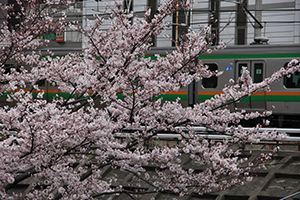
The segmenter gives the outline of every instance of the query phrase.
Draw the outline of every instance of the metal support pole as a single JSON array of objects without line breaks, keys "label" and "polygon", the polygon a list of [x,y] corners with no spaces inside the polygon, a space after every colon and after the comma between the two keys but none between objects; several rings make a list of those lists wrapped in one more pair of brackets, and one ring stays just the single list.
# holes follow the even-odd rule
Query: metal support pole
[{"label": "metal support pole", "polygon": [[[255,9],[256,9],[255,13],[255,17],[257,20],[257,21],[261,22],[262,18],[262,0],[256,0],[255,3]],[[259,25],[256,21],[255,26],[254,38],[257,37],[261,37],[261,29],[262,29],[261,25]]]},{"label": "metal support pole", "polygon": [[[198,84],[195,80],[191,82],[188,86],[188,104],[191,108],[192,107],[196,104],[198,103]],[[196,64],[198,64],[198,58],[196,58],[193,62]]]},{"label": "metal support pole", "polygon": [[193,81],[188,86],[188,104],[191,108],[192,107],[197,103],[198,103],[198,85],[196,81],[195,80]]}]

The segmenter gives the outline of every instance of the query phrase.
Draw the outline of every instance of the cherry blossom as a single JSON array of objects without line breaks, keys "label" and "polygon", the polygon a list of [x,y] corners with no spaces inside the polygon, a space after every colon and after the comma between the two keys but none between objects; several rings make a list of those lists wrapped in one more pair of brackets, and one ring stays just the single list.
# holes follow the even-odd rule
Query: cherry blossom
[{"label": "cherry blossom", "polygon": [[[185,10],[191,7],[190,2],[164,1],[153,19],[149,20],[150,11],[146,12],[143,19],[123,10],[121,2],[116,2],[108,20],[96,15],[87,28],[71,23],[69,27],[85,35],[87,47],[80,53],[72,53],[59,58],[48,56],[42,58],[38,52],[27,53],[40,44],[31,43],[36,36],[49,29],[63,30],[65,16],[56,21],[48,11],[37,14],[28,11],[24,8],[23,15],[26,19],[17,26],[27,27],[26,31],[11,30],[5,22],[1,27],[1,39],[9,45],[0,49],[2,66],[1,72],[1,94],[14,90],[6,99],[14,105],[0,108],[1,123],[5,134],[14,129],[14,134],[6,137],[0,142],[0,193],[3,198],[10,199],[24,198],[31,199],[90,199],[107,195],[127,194],[133,198],[137,194],[164,192],[185,195],[222,190],[251,180],[250,171],[272,156],[268,154],[260,156],[256,163],[248,163],[247,158],[238,157],[242,152],[233,148],[234,144],[256,143],[263,139],[285,137],[275,132],[259,132],[261,125],[245,130],[239,125],[240,121],[271,115],[271,111],[257,112],[230,111],[226,106],[236,102],[258,91],[268,91],[270,84],[277,81],[285,75],[300,71],[299,62],[293,59],[287,68],[282,68],[260,83],[254,83],[248,72],[245,68],[238,83],[232,80],[223,88],[223,93],[191,107],[183,107],[179,101],[165,101],[159,96],[170,91],[177,91],[192,82],[215,75],[221,76],[221,72],[212,72],[201,62],[193,62],[200,54],[212,51],[208,37],[211,28],[202,27],[198,30],[190,30],[174,51],[166,52],[166,56],[156,55],[156,60],[145,56],[151,48],[151,37],[162,33],[166,25],[163,21],[177,9],[180,2]],[[32,95],[32,90],[39,91],[37,81],[45,79],[70,97],[64,98],[58,96],[52,100],[45,100],[43,90],[36,96]],[[158,145],[150,148],[146,144],[160,132],[177,133],[181,135],[177,145],[171,146]],[[194,126],[202,126],[234,138],[222,141],[214,141],[203,138],[194,131]],[[102,178],[109,168],[132,175],[132,182],[122,184],[118,177]],[[31,189],[25,194],[12,194],[14,186],[29,177],[33,180]],[[9,58],[21,65],[20,69],[6,73],[3,67]],[[186,168],[182,162],[183,157],[187,157],[196,163],[200,163],[201,170]],[[38,9],[41,5],[28,0],[26,5]],[[110,24],[107,30],[100,29],[104,23]],[[222,44],[213,50],[221,50],[225,46]],[[36,23],[33,29],[29,27],[29,23]],[[50,0],[44,6],[53,6]],[[128,190],[129,185],[137,190]],[[149,173],[149,166],[155,169]],[[11,9],[3,5],[1,9]],[[21,7],[26,1],[20,1]]]}]

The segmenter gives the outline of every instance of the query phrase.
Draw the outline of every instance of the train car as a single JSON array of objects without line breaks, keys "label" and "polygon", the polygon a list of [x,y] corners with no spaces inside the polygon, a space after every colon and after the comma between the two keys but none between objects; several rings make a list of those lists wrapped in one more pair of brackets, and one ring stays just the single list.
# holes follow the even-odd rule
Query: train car
[{"label": "train car", "polygon": [[[199,60],[208,65],[210,70],[216,70],[225,72],[221,76],[204,79],[196,83],[196,87],[188,92],[188,87],[182,88],[178,92],[171,91],[162,95],[164,100],[175,100],[179,97],[183,106],[190,106],[192,102],[189,102],[188,93],[196,94],[194,103],[204,101],[212,97],[217,94],[221,94],[224,86],[231,79],[237,80],[241,73],[242,67],[247,67],[250,72],[254,82],[259,82],[268,77],[275,71],[279,69],[295,58],[300,60],[300,43],[293,45],[251,45],[231,46],[219,51],[214,51],[210,54],[204,54],[199,56]],[[264,92],[256,93],[251,96],[244,99],[239,103],[230,105],[231,110],[261,111],[266,110],[274,110],[271,119],[273,126],[280,127],[296,127],[300,128],[300,72],[297,72],[289,78],[285,77],[278,82],[272,83],[270,92]],[[39,84],[40,88],[44,90],[45,94],[44,97],[49,100],[58,94],[60,96],[68,96],[68,94],[62,92],[45,80],[41,80]],[[148,56],[156,54],[165,55],[167,51],[174,50],[174,48],[153,48],[149,51]],[[61,55],[65,53],[59,48],[56,52],[54,48],[53,52],[57,55]],[[0,99],[1,106],[8,103],[5,100],[5,94]],[[76,49],[79,53],[82,49]]]},{"label": "train car", "polygon": [[[214,96],[214,95],[222,93],[223,86],[228,83],[229,79],[237,80],[241,73],[242,67],[247,67],[253,79],[254,83],[260,82],[265,78],[270,76],[271,74],[285,65],[294,58],[300,60],[300,44],[293,45],[251,45],[231,46],[220,51],[216,51],[210,54],[204,54],[199,56],[199,58],[204,64],[208,65],[210,70],[216,70],[225,72],[219,77],[204,78],[197,83],[196,91],[191,91],[198,94],[197,101],[201,102]],[[271,84],[271,92],[264,92],[256,93],[251,96],[244,99],[239,103],[231,105],[230,109],[239,110],[254,111],[273,110],[273,114],[271,121],[275,127],[300,127],[300,72],[297,72],[290,77],[291,78],[285,77],[278,82]],[[191,103],[188,102],[188,88],[183,88],[177,92],[170,92],[162,96],[167,100],[174,100],[179,96],[183,105],[187,106]],[[166,49],[159,48],[155,48],[151,51],[163,55]]]}]

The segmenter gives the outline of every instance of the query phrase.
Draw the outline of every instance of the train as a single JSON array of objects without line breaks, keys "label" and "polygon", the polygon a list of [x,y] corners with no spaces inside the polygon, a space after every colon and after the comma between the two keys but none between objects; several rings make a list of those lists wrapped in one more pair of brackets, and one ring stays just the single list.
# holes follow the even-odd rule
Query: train
[{"label": "train", "polygon": [[[195,103],[204,101],[215,96],[217,94],[221,94],[224,85],[228,83],[229,79],[237,80],[241,73],[242,67],[247,67],[252,77],[254,82],[259,82],[268,77],[275,71],[286,65],[290,61],[295,58],[300,60],[300,44],[291,44],[287,45],[249,45],[227,46],[224,50],[214,51],[210,54],[202,54],[198,58],[213,71],[223,71],[222,75],[218,77],[204,78],[200,81],[195,83],[193,87],[185,87],[176,92],[171,91],[160,96],[165,100],[176,100],[178,97],[183,106],[190,106]],[[270,92],[262,92],[256,93],[251,96],[244,99],[239,103],[233,103],[228,107],[233,111],[239,110],[256,111],[272,110],[273,114],[269,119],[271,122],[271,126],[282,128],[300,128],[300,72],[296,72],[290,77],[284,77],[279,81],[272,84]],[[69,96],[63,93],[46,81],[41,80],[39,87],[44,90],[46,99],[51,99],[60,92],[60,96]],[[165,55],[167,51],[174,50],[172,47],[166,48],[158,47],[154,47],[148,52],[147,56],[161,55]],[[53,53],[58,56],[62,56],[72,51],[80,52],[82,48],[74,49],[52,49]],[[0,105],[8,104],[5,100],[5,94],[0,99]],[[192,102],[189,94],[194,94]],[[243,124],[250,127],[253,124]]]},{"label": "train", "polygon": [[[265,44],[263,45],[245,45],[229,46],[220,51],[214,51],[210,54],[199,55],[199,59],[213,71],[223,71],[222,75],[218,77],[204,78],[196,84],[196,87],[191,87],[193,91],[189,91],[188,87],[182,88],[177,92],[172,92],[162,95],[165,100],[174,100],[179,97],[183,106],[188,106],[192,104],[188,93],[196,93],[196,99],[192,102],[201,102],[213,97],[217,94],[221,94],[225,84],[228,84],[229,79],[237,80],[241,76],[242,67],[246,67],[249,70],[254,83],[260,82],[265,78],[271,76],[272,73],[286,65],[293,59],[300,60],[300,44],[276,45]],[[236,110],[257,111],[272,110],[272,115],[269,119],[271,122],[271,126],[277,127],[294,128],[300,128],[300,72],[296,72],[290,77],[285,77],[272,84],[270,92],[260,92],[256,93],[251,96],[244,99],[239,103],[233,104],[229,107],[232,111]],[[169,49],[163,48],[154,48],[152,51],[162,56]],[[249,126],[254,125],[253,124],[244,124]]]}]

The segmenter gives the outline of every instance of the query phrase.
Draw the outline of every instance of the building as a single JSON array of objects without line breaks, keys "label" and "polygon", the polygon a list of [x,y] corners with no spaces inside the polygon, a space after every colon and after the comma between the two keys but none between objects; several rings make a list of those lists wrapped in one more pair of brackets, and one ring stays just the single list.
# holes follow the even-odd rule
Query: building
[{"label": "building", "polygon": [[[53,30],[48,30],[48,32],[37,36],[35,39],[40,40],[47,39],[52,41],[57,44],[50,44],[50,48],[61,47],[68,46],[67,48],[74,46],[78,47],[78,44],[81,48],[82,37],[81,34],[68,28],[67,28],[62,32],[56,32]],[[72,0],[71,6],[60,8],[58,8],[62,10],[54,15],[54,18],[60,17],[62,13],[67,13],[67,22],[74,21],[78,21],[78,24],[81,25],[82,19],[82,4],[83,6],[82,0]],[[0,15],[0,22],[1,24],[6,20],[8,21],[8,28],[18,29],[18,25],[23,19],[15,16],[16,14],[20,12],[21,7],[17,4],[17,0],[0,0],[0,3],[4,5],[13,5],[13,11],[11,11],[10,17],[8,20],[6,19],[4,15],[7,14],[7,11],[1,12]],[[51,8],[54,13],[55,6]],[[0,42],[0,45],[7,45],[5,44]],[[42,2],[39,6],[43,6]],[[59,6],[61,5],[56,5]]]},{"label": "building", "polygon": [[[166,21],[169,25],[163,34],[152,39],[155,47],[163,47],[176,46],[175,42],[171,42],[166,39],[165,35],[169,35],[175,41],[181,31],[186,31],[187,26],[191,29],[197,30],[202,26],[210,25],[215,36],[216,36],[212,43],[217,44],[223,41],[227,46],[238,45],[246,45],[258,43],[279,44],[295,44],[300,43],[300,0],[203,0],[199,0],[194,4],[194,8],[189,11],[181,11],[174,13],[173,17],[167,18]],[[79,25],[87,26],[88,20],[93,20],[93,15],[96,14],[106,17],[109,15],[109,7],[114,0],[72,0],[73,4],[64,10],[68,17],[67,21],[78,21]],[[54,33],[50,32],[36,39],[50,39],[58,43],[62,46],[68,45],[65,43],[73,43],[77,47],[82,46],[78,43],[84,44],[84,39],[80,33],[71,30],[67,28],[63,33]],[[154,16],[156,9],[161,5],[161,0],[124,0],[124,8],[134,12],[135,16],[141,17],[147,8],[152,8],[151,16]],[[1,3],[8,4],[15,4],[17,0],[0,0]],[[107,28],[108,24],[103,24],[103,31]]]},{"label": "building", "polygon": [[[163,34],[176,37],[176,29],[180,29],[180,25],[185,24],[189,25],[193,29],[197,29],[201,26],[211,25],[213,32],[217,34],[214,43],[222,41],[229,45],[245,45],[254,43],[254,38],[264,41],[268,39],[268,44],[291,44],[300,43],[300,0],[216,0],[199,0],[194,5],[192,10],[179,13],[179,19],[174,15],[166,20],[170,25]],[[108,11],[105,7],[105,3],[109,5],[112,0],[103,1],[85,0],[82,7],[83,13],[83,24],[86,24],[86,20],[90,18],[94,14],[106,15]],[[150,6],[154,11],[160,4],[160,0],[124,0],[124,9],[131,9],[138,17]],[[158,47],[164,47],[173,45],[162,35],[156,38],[154,45]],[[179,23],[179,26],[174,25]]]}]

